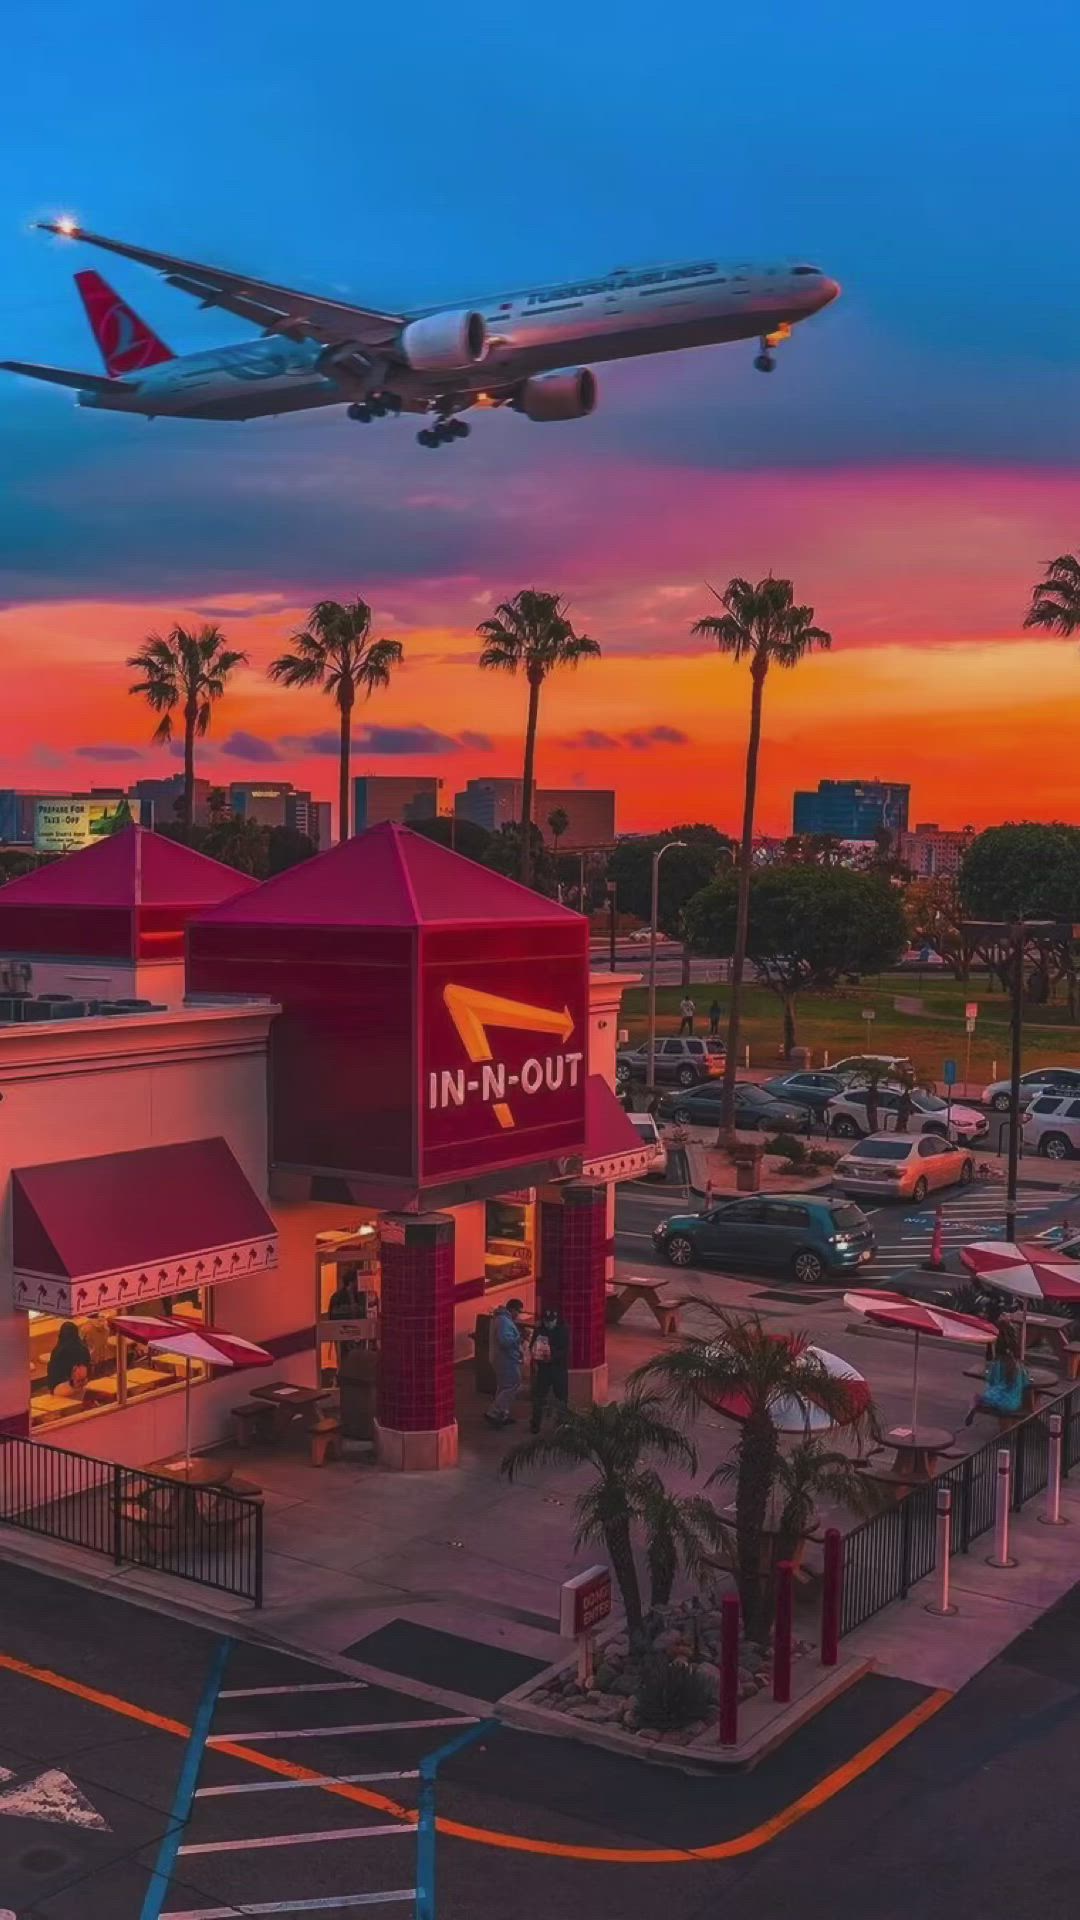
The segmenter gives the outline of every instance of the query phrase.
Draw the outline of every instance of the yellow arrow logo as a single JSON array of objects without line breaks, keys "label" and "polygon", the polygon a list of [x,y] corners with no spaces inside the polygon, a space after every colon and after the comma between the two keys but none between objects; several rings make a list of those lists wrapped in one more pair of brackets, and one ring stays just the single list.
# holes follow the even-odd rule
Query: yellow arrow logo
[{"label": "yellow arrow logo", "polygon": [[[489,1026],[554,1035],[565,1043],[574,1031],[574,1019],[568,1007],[558,1010],[517,1001],[470,988],[448,984],[443,989],[444,1002],[471,1064],[491,1062],[494,1056],[487,1030]],[[509,1107],[502,1101],[492,1108],[500,1126],[509,1129],[515,1124]]]}]

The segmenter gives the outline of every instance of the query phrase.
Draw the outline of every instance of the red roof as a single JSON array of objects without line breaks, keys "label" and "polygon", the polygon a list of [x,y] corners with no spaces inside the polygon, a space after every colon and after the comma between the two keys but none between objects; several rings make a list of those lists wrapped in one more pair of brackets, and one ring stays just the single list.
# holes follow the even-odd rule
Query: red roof
[{"label": "red roof", "polygon": [[0,951],[8,953],[66,954],[115,959],[173,958],[183,953],[183,929],[191,914],[256,888],[255,880],[162,835],[132,825],[17,879],[0,889]]},{"label": "red roof", "polygon": [[579,915],[423,836],[393,823],[382,823],[263,883],[254,891],[198,916],[200,924],[408,928],[427,926],[459,927],[496,921],[526,923],[581,923]]}]

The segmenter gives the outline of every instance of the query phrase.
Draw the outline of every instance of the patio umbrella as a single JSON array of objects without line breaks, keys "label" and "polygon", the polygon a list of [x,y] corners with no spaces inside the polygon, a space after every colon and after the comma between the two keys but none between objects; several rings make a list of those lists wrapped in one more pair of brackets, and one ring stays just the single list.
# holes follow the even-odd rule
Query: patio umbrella
[{"label": "patio umbrella", "polygon": [[844,1296],[844,1304],[876,1324],[912,1333],[914,1337],[911,1425],[912,1436],[917,1430],[920,1342],[923,1336],[942,1337],[984,1346],[995,1339],[997,1331],[992,1323],[977,1317],[917,1301],[897,1292],[848,1292]]},{"label": "patio umbrella", "polygon": [[113,1330],[153,1351],[172,1354],[185,1359],[185,1463],[190,1466],[191,1361],[199,1361],[219,1369],[242,1369],[272,1365],[273,1357],[267,1350],[244,1338],[201,1322],[146,1315],[130,1314],[113,1316],[109,1322]]},{"label": "patio umbrella", "polygon": [[[778,1433],[807,1435],[825,1431],[841,1423],[814,1400],[812,1364],[806,1395],[777,1395],[769,1403],[769,1415]],[[870,1388],[864,1377],[850,1364],[827,1350],[811,1345],[804,1349],[803,1357],[818,1364],[831,1379],[841,1382],[847,1390],[849,1409],[842,1423],[847,1425],[860,1417],[870,1404]],[[717,1411],[739,1421],[745,1420],[750,1412],[747,1395],[737,1391],[711,1398],[708,1403]]]},{"label": "patio umbrella", "polygon": [[1035,1244],[975,1242],[961,1250],[961,1262],[980,1283],[1015,1296],[1021,1303],[1021,1359],[1026,1351],[1027,1315],[1032,1303],[1044,1302],[1080,1307],[1080,1262],[1067,1259],[1055,1259],[1052,1253]]}]

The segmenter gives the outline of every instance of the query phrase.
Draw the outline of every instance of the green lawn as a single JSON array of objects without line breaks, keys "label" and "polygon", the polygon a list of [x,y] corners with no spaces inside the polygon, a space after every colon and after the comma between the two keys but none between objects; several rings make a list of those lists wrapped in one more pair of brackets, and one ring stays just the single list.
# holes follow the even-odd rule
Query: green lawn
[{"label": "green lawn", "polygon": [[[925,976],[921,982],[912,974],[884,975],[856,987],[801,995],[797,1011],[797,1042],[812,1049],[814,1065],[862,1050],[910,1055],[921,1077],[940,1083],[945,1059],[955,1057],[959,1079],[965,1072],[964,1004],[977,1001],[979,1014],[971,1048],[971,1079],[984,1081],[1008,1073],[1008,999],[995,987],[988,990],[985,972],[967,984]],[[1024,1067],[1043,1063],[1080,1064],[1080,1029],[1069,1023],[1064,1005],[1025,1009]],[[767,990],[753,985],[744,990],[742,1042],[749,1045],[751,1066],[771,1066],[780,1064],[781,1017],[779,1000]],[[629,989],[623,999],[624,1020],[635,1043],[646,1038],[647,994],[644,986]],[[664,985],[658,989],[658,1032],[676,1032],[682,987]],[[705,1031],[705,1013],[715,995],[727,1013],[727,989],[702,983],[690,989],[698,1010],[697,1031]],[[895,999],[923,1002],[919,1013],[896,1011]],[[874,1022],[864,1022],[861,1011],[873,1008]]]}]

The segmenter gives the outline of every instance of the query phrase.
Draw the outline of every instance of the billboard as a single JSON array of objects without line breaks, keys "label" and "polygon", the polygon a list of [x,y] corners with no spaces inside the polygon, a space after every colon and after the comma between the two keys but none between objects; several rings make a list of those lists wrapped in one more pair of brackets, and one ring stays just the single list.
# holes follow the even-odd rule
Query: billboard
[{"label": "billboard", "polygon": [[94,798],[74,796],[50,796],[38,798],[35,808],[34,847],[38,852],[64,853],[80,849],[132,823],[132,814],[126,797]]}]

